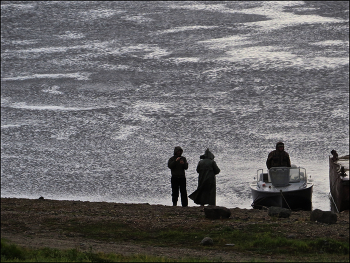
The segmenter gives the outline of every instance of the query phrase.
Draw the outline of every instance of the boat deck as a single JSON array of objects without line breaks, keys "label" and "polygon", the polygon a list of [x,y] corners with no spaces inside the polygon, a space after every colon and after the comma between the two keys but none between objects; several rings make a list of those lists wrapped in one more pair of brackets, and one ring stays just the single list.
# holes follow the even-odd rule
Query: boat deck
[{"label": "boat deck", "polygon": [[255,181],[250,184],[250,187],[256,190],[257,191],[263,192],[278,193],[282,190],[282,192],[289,191],[296,191],[304,189],[312,186],[312,183],[306,183],[306,187],[303,185],[305,185],[304,181],[296,183],[289,183],[289,185],[287,186],[279,187],[273,186],[271,182],[265,182],[259,181],[258,183]]}]

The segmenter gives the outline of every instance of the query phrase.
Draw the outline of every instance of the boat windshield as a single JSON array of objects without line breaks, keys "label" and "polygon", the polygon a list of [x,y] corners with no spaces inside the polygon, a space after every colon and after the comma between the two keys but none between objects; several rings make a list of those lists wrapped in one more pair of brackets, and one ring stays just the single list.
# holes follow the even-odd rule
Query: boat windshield
[{"label": "boat windshield", "polygon": [[292,182],[299,182],[300,180],[300,169],[298,168],[290,168],[289,171],[289,181]]},{"label": "boat windshield", "polygon": [[302,181],[306,181],[306,171],[304,168],[298,167],[273,167],[268,170],[269,180],[270,181],[271,181],[273,185],[278,186],[285,186],[289,184],[290,183],[296,183]]}]

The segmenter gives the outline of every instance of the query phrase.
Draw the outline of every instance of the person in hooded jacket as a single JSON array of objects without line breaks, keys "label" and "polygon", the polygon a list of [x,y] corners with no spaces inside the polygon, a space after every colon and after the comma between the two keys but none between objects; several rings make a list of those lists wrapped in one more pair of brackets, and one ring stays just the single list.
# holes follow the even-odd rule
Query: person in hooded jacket
[{"label": "person in hooded jacket", "polygon": [[211,153],[209,149],[205,150],[205,154],[200,156],[200,160],[197,166],[197,173],[199,173],[198,182],[198,188],[188,197],[191,199],[197,204],[204,206],[205,204],[212,205],[216,206],[216,180],[215,175],[219,174],[220,170],[215,161],[214,160],[215,156]]},{"label": "person in hooded jacket", "polygon": [[288,153],[284,151],[284,143],[282,142],[278,142],[276,145],[276,150],[273,151],[269,153],[266,163],[267,168],[269,169],[272,167],[291,167],[291,163],[290,158]]},{"label": "person in hooded jacket", "polygon": [[185,172],[188,168],[188,163],[185,157],[183,155],[182,157],[183,150],[181,147],[177,146],[174,149],[174,156],[171,157],[168,162],[168,168],[171,169],[171,178],[172,198],[173,206],[177,206],[177,203],[179,195],[179,190],[181,194],[181,203],[183,207],[187,207],[188,206],[188,202],[186,186],[186,181]]}]

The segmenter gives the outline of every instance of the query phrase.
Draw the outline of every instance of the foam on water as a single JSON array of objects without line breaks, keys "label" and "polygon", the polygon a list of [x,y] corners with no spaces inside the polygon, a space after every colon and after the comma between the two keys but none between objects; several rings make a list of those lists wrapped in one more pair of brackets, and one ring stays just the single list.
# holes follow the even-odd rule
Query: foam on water
[{"label": "foam on water", "polygon": [[[258,26],[262,30],[268,31],[280,29],[287,26],[292,26],[304,24],[333,23],[342,23],[347,22],[341,19],[329,17],[323,17],[316,15],[299,15],[284,11],[284,7],[296,6],[303,5],[303,1],[264,1],[262,7],[248,9],[237,11],[237,13],[252,14],[259,15],[263,15],[269,18],[271,20],[248,23],[247,22],[245,26],[254,27]],[[301,8],[297,9],[300,11]]]},{"label": "foam on water", "polygon": [[121,14],[126,12],[123,10],[118,10],[108,9],[98,8],[100,9],[86,11],[82,11],[77,13],[77,15],[78,17],[88,21],[92,19],[110,18],[111,17],[117,14]]},{"label": "foam on water", "polygon": [[38,110],[44,110],[63,111],[73,111],[90,110],[94,108],[87,108],[69,107],[62,106],[46,105],[28,105],[27,103],[23,102],[19,102],[17,103],[13,103],[10,107],[19,109]]},{"label": "foam on water", "polygon": [[130,15],[124,16],[122,16],[121,19],[123,19],[127,21],[130,21],[135,22],[139,24],[142,24],[148,22],[154,21],[153,19],[143,16],[145,15],[139,14],[141,15],[128,16]]},{"label": "foam on water", "polygon": [[10,50],[4,50],[1,55],[3,58],[7,58],[15,56],[33,56],[34,53],[37,57],[38,57],[42,55],[43,54],[60,53],[64,53],[71,50],[79,50],[86,49],[98,51],[102,52],[109,46],[115,42],[113,41],[88,41],[88,44],[71,46],[60,46],[48,47],[30,48],[26,49]]},{"label": "foam on water", "polygon": [[[16,45],[30,45],[37,44],[38,42],[38,40],[13,40],[8,42],[11,42],[11,44]],[[9,40],[4,40],[7,41]]]},{"label": "foam on water", "polygon": [[199,63],[201,59],[198,57],[178,57],[174,58],[170,58],[165,60],[171,61],[177,64],[186,63]]},{"label": "foam on water", "polygon": [[[19,109],[29,110],[50,111],[86,111],[102,109],[108,109],[117,108],[119,107],[118,103],[117,105],[109,104],[111,105],[101,105],[90,107],[71,107],[56,105],[30,105],[25,102],[11,102],[7,100],[0,106],[5,107]],[[55,91],[54,94],[57,94]]]},{"label": "foam on water", "polygon": [[63,92],[59,91],[60,87],[56,85],[53,86],[44,88],[42,91],[43,92],[52,94],[59,95],[63,94]]},{"label": "foam on water", "polygon": [[345,66],[349,64],[349,60],[345,57],[307,57],[298,55],[291,52],[283,51],[279,51],[281,47],[267,46],[262,47],[259,46],[249,47],[237,49],[233,49],[225,53],[225,57],[216,58],[220,61],[238,62],[245,63],[248,61],[255,62],[253,68],[260,68],[262,67],[270,69],[279,68],[298,67],[302,67],[305,69],[312,69],[333,68]]},{"label": "foam on water", "polygon": [[[11,128],[15,128],[20,127],[23,125],[15,124],[10,124],[2,125],[1,123],[1,129]],[[5,158],[7,156],[1,156],[1,158]]]},{"label": "foam on water", "polygon": [[349,48],[349,41],[339,40],[327,40],[318,42],[310,43],[310,45],[329,46],[340,46]]},{"label": "foam on water", "polygon": [[[264,21],[243,23],[244,27],[252,28],[252,32],[248,35],[238,35],[221,38],[216,38],[197,42],[203,45],[210,49],[225,51],[225,56],[221,56],[216,60],[243,63],[248,62],[258,61],[253,67],[255,68],[266,67],[270,68],[297,67],[303,67],[306,69],[316,68],[321,69],[326,67],[333,68],[341,66],[348,65],[348,57],[323,57],[319,56],[311,57],[306,57],[295,53],[292,45],[286,47],[272,46],[258,46],[261,36],[254,36],[253,32],[257,34],[261,34],[265,31],[278,30],[284,27],[305,24],[342,23],[347,22],[342,19],[327,17],[323,17],[316,15],[297,15],[290,12],[285,12],[283,7],[297,6],[302,5],[302,2],[270,2],[266,1],[261,3],[261,7],[252,8],[241,10],[231,10],[235,13],[262,15],[266,16],[271,19]],[[228,12],[229,10],[221,5],[214,5],[212,9],[206,5],[182,5],[181,8],[185,8],[203,10],[201,9],[220,12]],[[312,43],[309,44],[324,46],[343,46],[348,48],[348,41],[339,41],[327,41]]]},{"label": "foam on water", "polygon": [[116,140],[127,140],[129,136],[137,132],[140,128],[141,127],[133,126],[125,126],[121,127],[120,131],[116,132],[115,135],[112,136],[111,139]]},{"label": "foam on water", "polygon": [[175,8],[195,10],[202,10],[214,12],[229,13],[236,14],[234,13],[261,15],[266,16],[270,20],[265,21],[242,23],[244,25],[256,30],[256,27],[258,27],[262,30],[267,30],[269,31],[283,28],[283,27],[301,24],[328,23],[342,23],[347,22],[341,19],[329,17],[321,17],[317,15],[297,15],[290,12],[285,12],[284,9],[286,7],[298,7],[297,9],[298,11],[305,10],[311,10],[308,8],[304,9],[302,6],[304,1],[264,1],[259,3],[261,6],[253,8],[244,9],[240,10],[232,9],[223,4],[193,4],[193,2],[179,5],[180,4],[174,4],[169,7],[176,9]]},{"label": "foam on water", "polygon": [[213,3],[208,4],[204,4],[193,2],[187,2],[179,3],[179,2],[175,4],[170,4],[169,7],[175,9],[187,9],[192,10],[207,11],[225,13],[229,13],[236,12],[226,7],[226,5],[222,4],[211,4]]},{"label": "foam on water", "polygon": [[174,33],[189,31],[204,29],[209,29],[218,28],[218,26],[185,26],[181,27],[176,27],[169,29],[158,31],[154,33],[150,33],[153,35],[169,34]]},{"label": "foam on water", "polygon": [[27,3],[26,4],[18,3],[7,3],[5,4],[1,3],[1,10],[6,9],[12,8],[16,9],[20,9],[21,11],[21,9],[25,10],[28,9],[33,9],[35,6],[35,4],[31,4]]},{"label": "foam on water", "polygon": [[9,77],[5,77],[0,80],[4,81],[11,81],[20,80],[39,79],[54,79],[71,78],[79,80],[88,80],[91,73],[79,72],[77,73],[72,73],[52,74],[35,74],[23,76]]},{"label": "foam on water", "polygon": [[85,35],[79,32],[75,32],[67,31],[63,34],[57,36],[62,39],[78,39],[85,38]]}]

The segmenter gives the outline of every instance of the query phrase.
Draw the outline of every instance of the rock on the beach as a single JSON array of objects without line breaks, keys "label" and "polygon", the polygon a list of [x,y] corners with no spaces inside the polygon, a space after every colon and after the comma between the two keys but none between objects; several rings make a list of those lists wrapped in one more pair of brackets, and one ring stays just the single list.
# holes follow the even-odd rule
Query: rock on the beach
[{"label": "rock on the beach", "polygon": [[292,212],[288,209],[279,207],[269,207],[268,211],[268,215],[271,216],[273,216],[281,218],[286,218],[290,217],[291,213]]},{"label": "rock on the beach", "polygon": [[216,206],[209,206],[204,208],[205,216],[206,218],[211,219],[229,218],[231,216],[231,212],[228,208],[224,207]]},{"label": "rock on the beach", "polygon": [[213,241],[210,237],[206,237],[201,241],[201,245],[213,245]]},{"label": "rock on the beach", "polygon": [[337,221],[337,215],[334,213],[330,211],[323,211],[319,209],[316,209],[312,211],[310,217],[310,221],[315,221],[323,223],[331,224],[335,224]]}]

